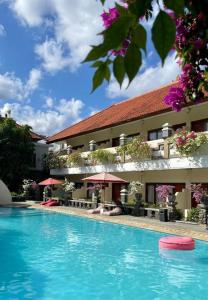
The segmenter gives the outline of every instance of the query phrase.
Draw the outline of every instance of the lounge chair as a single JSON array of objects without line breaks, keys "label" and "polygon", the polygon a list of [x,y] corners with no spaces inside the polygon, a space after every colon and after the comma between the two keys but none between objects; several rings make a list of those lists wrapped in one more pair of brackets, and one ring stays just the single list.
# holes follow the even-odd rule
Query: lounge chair
[{"label": "lounge chair", "polygon": [[91,214],[100,214],[104,209],[104,204],[99,204],[99,206],[97,208],[88,210],[87,212]]},{"label": "lounge chair", "polygon": [[101,213],[102,215],[113,216],[121,215],[123,212],[121,207],[118,206],[116,207],[110,211],[101,211]]}]

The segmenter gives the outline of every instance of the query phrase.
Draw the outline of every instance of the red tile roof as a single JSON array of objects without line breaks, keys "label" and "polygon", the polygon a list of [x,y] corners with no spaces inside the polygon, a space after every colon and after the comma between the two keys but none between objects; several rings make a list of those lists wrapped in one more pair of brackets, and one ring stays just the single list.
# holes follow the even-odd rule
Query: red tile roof
[{"label": "red tile roof", "polygon": [[49,143],[59,141],[68,138],[80,135],[110,127],[135,120],[145,118],[154,115],[160,114],[171,110],[171,108],[164,104],[163,99],[167,95],[168,91],[171,86],[177,86],[177,81],[168,85],[139,96],[133,98],[129,100],[118,103],[116,103],[92,116],[81,121],[51,136],[47,139]]},{"label": "red tile roof", "polygon": [[31,136],[33,141],[45,140],[46,138],[47,137],[38,134],[31,131],[30,130]]}]

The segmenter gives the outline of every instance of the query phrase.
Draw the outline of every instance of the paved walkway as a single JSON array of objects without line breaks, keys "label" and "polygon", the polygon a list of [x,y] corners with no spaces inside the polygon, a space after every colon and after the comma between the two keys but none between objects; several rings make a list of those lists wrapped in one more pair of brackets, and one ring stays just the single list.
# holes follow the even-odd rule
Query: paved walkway
[{"label": "paved walkway", "polygon": [[125,225],[150,230],[167,233],[175,235],[185,236],[189,236],[195,239],[203,240],[208,242],[208,232],[206,230],[204,225],[195,225],[183,223],[173,222],[161,222],[157,220],[141,217],[134,217],[129,215],[113,216],[96,215],[88,214],[87,210],[84,209],[60,206],[54,207],[45,207],[38,204],[30,204],[30,208],[40,209],[60,213],[88,218],[96,220],[108,222]]}]

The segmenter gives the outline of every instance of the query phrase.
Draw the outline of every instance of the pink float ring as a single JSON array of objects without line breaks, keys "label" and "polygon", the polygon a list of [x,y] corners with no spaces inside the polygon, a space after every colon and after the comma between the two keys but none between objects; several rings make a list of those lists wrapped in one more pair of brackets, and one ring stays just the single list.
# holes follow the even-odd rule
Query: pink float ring
[{"label": "pink float ring", "polygon": [[166,237],[164,237],[159,240],[159,246],[161,249],[178,250],[193,250],[195,247],[195,242],[192,238],[188,237],[169,236],[168,236]]}]

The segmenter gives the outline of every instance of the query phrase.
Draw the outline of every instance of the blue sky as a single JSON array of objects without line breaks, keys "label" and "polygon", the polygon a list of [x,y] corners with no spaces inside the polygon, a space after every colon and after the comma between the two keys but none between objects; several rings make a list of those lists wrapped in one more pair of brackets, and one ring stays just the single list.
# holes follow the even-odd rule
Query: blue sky
[{"label": "blue sky", "polygon": [[[91,95],[90,93],[93,70],[86,64],[80,63],[89,51],[89,45],[99,43],[99,37],[95,34],[102,30],[102,22],[100,15],[103,9],[98,1],[90,0],[0,0],[0,111],[3,116],[10,109],[12,117],[22,124],[26,123],[32,126],[34,131],[47,135],[52,134],[118,101],[138,95],[174,80],[179,72],[178,66],[175,61],[173,52],[168,58],[163,69],[149,39],[148,44],[148,55],[145,59],[141,70],[128,89],[126,89],[127,80],[121,89],[112,77],[109,85],[105,84]],[[112,8],[114,1],[108,0],[106,6]],[[145,25],[148,31],[152,21]]]}]

